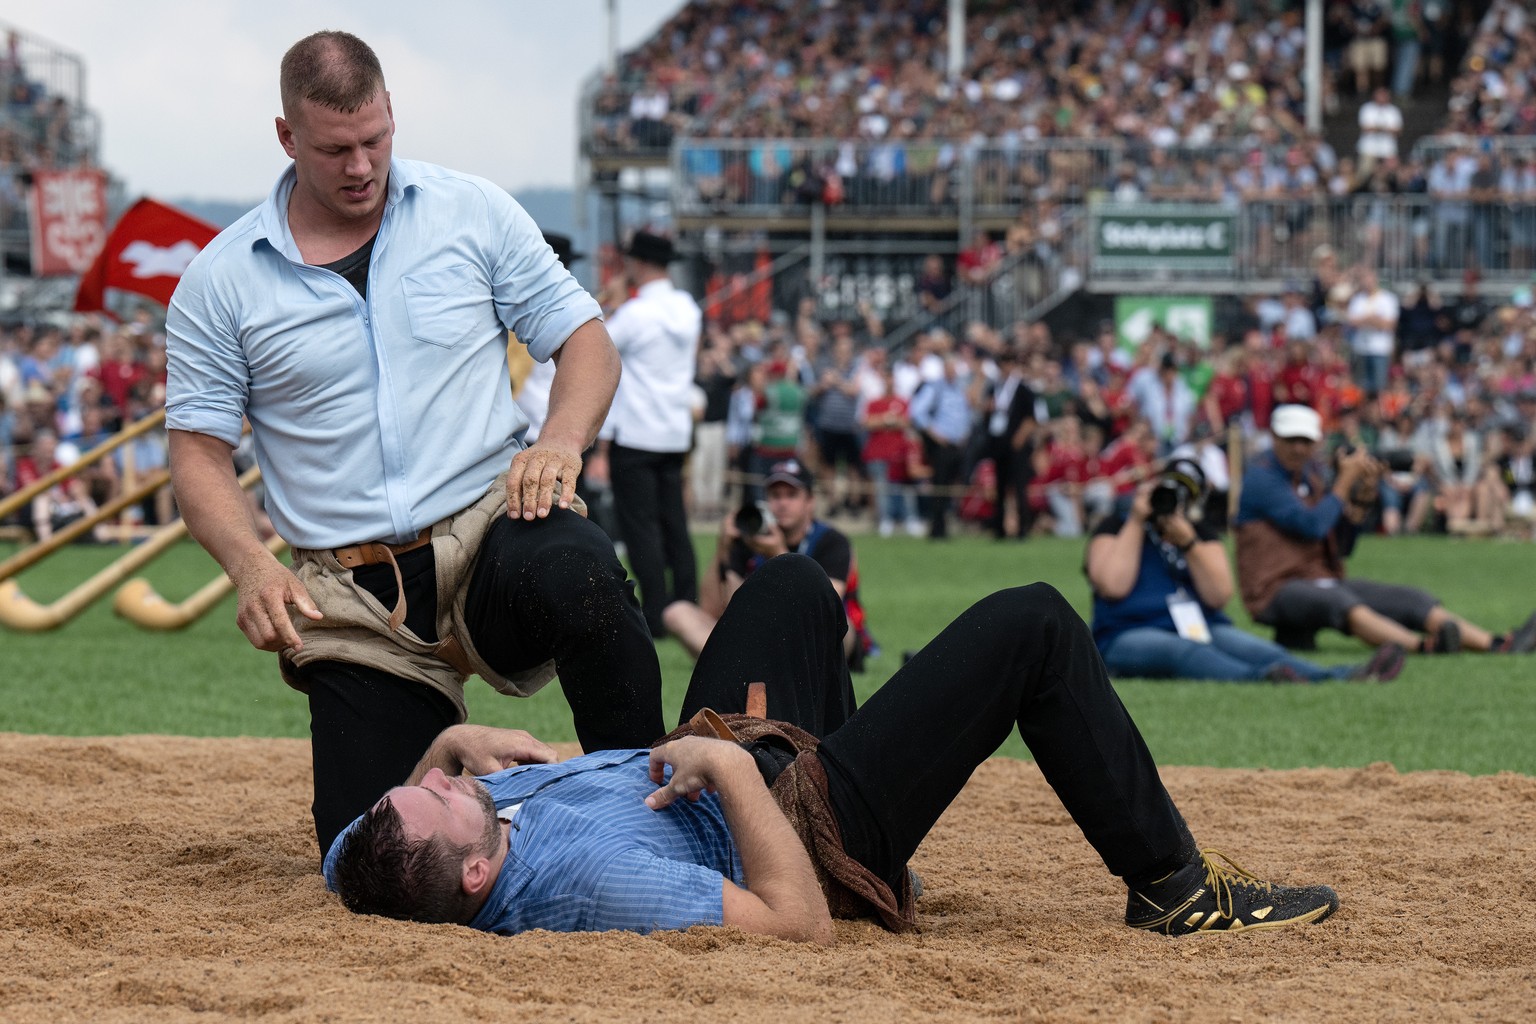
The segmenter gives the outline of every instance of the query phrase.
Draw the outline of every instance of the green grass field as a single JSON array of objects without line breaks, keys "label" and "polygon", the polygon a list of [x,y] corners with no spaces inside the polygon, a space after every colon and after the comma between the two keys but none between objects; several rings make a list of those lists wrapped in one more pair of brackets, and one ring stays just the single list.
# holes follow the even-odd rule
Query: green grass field
[{"label": "green grass field", "polygon": [[[1508,770],[1536,776],[1536,657],[1459,656],[1412,659],[1400,679],[1389,685],[1284,686],[1134,681],[1116,684],[1160,763],[1244,767],[1355,766],[1388,760],[1401,770],[1450,769],[1479,774]],[[234,626],[233,597],[184,632],[147,633],[111,614],[110,596],[53,633],[27,634],[0,630],[0,731],[80,735],[151,733],[221,736],[305,737],[308,725],[305,700],[279,682],[273,657],[249,648]],[[982,538],[957,538],[941,546],[921,539],[860,537],[856,543],[870,625],[884,651],[855,682],[863,698],[899,668],[902,651],[918,648],[971,602],[998,588],[1043,580],[1056,586],[1086,615],[1089,595],[1080,568],[1082,542],[1046,540],[1004,545]],[[1497,631],[1522,621],[1536,605],[1536,545],[1438,538],[1366,539],[1351,568],[1362,576],[1426,586],[1456,612]],[[567,710],[555,684],[528,701],[504,698],[476,680],[467,689],[472,721],[522,727],[553,741],[574,739]],[[18,577],[26,594],[40,603],[51,603],[122,550],[73,546]],[[215,564],[190,541],[173,549],[143,573],[167,599],[179,601],[216,574]],[[679,705],[692,665],[676,644],[659,645],[669,720]],[[1318,659],[1331,662],[1361,660],[1365,649],[1340,635],[1323,635]],[[1016,737],[1002,752],[1027,757]],[[1249,625],[1234,601],[1233,613],[1241,625]],[[711,539],[698,538],[702,557]],[[0,544],[0,558],[16,550]]]}]

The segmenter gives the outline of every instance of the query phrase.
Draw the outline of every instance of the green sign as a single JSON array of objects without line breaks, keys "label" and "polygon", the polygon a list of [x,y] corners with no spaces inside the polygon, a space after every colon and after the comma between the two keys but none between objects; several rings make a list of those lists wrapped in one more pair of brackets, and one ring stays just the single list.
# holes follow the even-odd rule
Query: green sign
[{"label": "green sign", "polygon": [[1141,204],[1137,205],[1102,205],[1094,208],[1092,216],[1094,268],[1104,270],[1177,270],[1182,269],[1229,270],[1233,264],[1235,213],[1215,205]]},{"label": "green sign", "polygon": [[1115,317],[1118,346],[1132,352],[1141,345],[1155,325],[1160,325],[1181,340],[1193,340],[1203,348],[1208,348],[1212,331],[1213,303],[1209,297],[1155,296],[1121,295],[1115,299]]}]

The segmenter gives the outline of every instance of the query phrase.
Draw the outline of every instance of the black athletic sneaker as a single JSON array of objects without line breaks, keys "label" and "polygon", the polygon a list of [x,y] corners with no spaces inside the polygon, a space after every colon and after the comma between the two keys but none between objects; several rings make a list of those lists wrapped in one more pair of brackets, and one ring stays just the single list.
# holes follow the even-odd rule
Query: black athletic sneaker
[{"label": "black athletic sneaker", "polygon": [[1524,624],[1510,632],[1499,650],[1504,653],[1521,654],[1536,651],[1536,613],[1533,613]]},{"label": "black athletic sneaker", "polygon": [[1202,850],[1199,859],[1155,883],[1129,893],[1125,919],[1128,926],[1175,935],[1184,935],[1273,929],[1321,921],[1335,911],[1339,904],[1337,894],[1327,886],[1285,886],[1260,880],[1217,850]]},{"label": "black athletic sneaker", "polygon": [[1378,647],[1368,661],[1359,667],[1346,678],[1352,681],[1369,681],[1388,682],[1396,678],[1402,672],[1406,659],[1406,653],[1403,647],[1394,643],[1385,643]]},{"label": "black athletic sneaker", "polygon": [[1432,636],[1426,637],[1426,645],[1423,653],[1438,655],[1459,653],[1462,646],[1462,638],[1459,626],[1454,620],[1447,619],[1436,631]]}]

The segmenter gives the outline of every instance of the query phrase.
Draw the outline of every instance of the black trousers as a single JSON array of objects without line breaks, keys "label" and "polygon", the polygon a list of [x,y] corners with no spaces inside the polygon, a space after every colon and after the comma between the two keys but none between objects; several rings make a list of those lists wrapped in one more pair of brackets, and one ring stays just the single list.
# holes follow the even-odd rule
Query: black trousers
[{"label": "black trousers", "polygon": [[674,600],[698,601],[697,570],[683,499],[683,470],[686,453],[655,453],[613,444],[609,454],[610,478],[618,524],[639,589],[642,611],[654,638],[665,634],[661,613]]},{"label": "black trousers", "polygon": [[1014,449],[1009,435],[988,436],[984,453],[994,461],[997,495],[994,513],[988,525],[995,537],[1006,537],[1006,496],[1012,495],[1017,509],[1019,536],[1028,536],[1032,518],[1028,501],[1027,487],[1033,478],[1031,462],[1032,445],[1027,443],[1023,449]]},{"label": "black trousers", "polygon": [[997,592],[965,611],[857,710],[840,644],[846,626],[841,603],[817,563],[798,554],[773,558],[750,576],[731,602],[699,657],[682,710],[683,721],[704,705],[722,712],[743,712],[748,682],[767,683],[768,715],[825,737],[818,753],[826,768],[845,850],[896,888],[912,854],[982,761],[993,754],[1015,726],[1064,805],[1111,872],[1140,885],[1194,858],[1194,840],[1162,784],[1148,749],[1112,687],[1086,625],[1059,593],[1044,583]]},{"label": "black trousers", "polygon": [[925,457],[932,472],[931,482],[932,492],[928,497],[929,536],[934,539],[948,537],[948,513],[953,499],[949,492],[951,487],[960,481],[964,460],[965,450],[962,446],[939,441],[925,435],[923,439]]},{"label": "black trousers", "polygon": [[[660,674],[654,646],[610,540],[599,528],[572,511],[555,509],[547,519],[528,522],[499,517],[485,537],[467,592],[465,616],[472,644],[491,667],[510,674],[555,659],[564,696],[571,708],[577,736],[585,750],[646,747],[663,731]],[[366,666],[323,661],[302,669],[309,692],[314,773],[314,819],[322,855],[337,834],[390,788],[403,782],[437,734],[459,719],[453,702],[431,688]],[[423,639],[435,640],[436,580],[430,545],[399,557],[407,601],[406,626]],[[355,580],[392,608],[396,595],[393,572],[387,564],[355,569]]]}]

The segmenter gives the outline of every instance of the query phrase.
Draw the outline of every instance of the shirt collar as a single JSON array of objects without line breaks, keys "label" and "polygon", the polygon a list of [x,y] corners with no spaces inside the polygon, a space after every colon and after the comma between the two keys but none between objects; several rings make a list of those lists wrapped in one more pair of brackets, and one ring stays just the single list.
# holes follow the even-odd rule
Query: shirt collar
[{"label": "shirt collar", "polygon": [[[293,262],[303,262],[288,225],[287,210],[291,193],[296,183],[296,167],[291,162],[277,180],[262,207],[259,219],[260,232],[253,238],[252,245],[264,241]],[[386,209],[397,205],[405,196],[407,190],[423,188],[422,178],[408,164],[392,159],[387,184]]]}]

